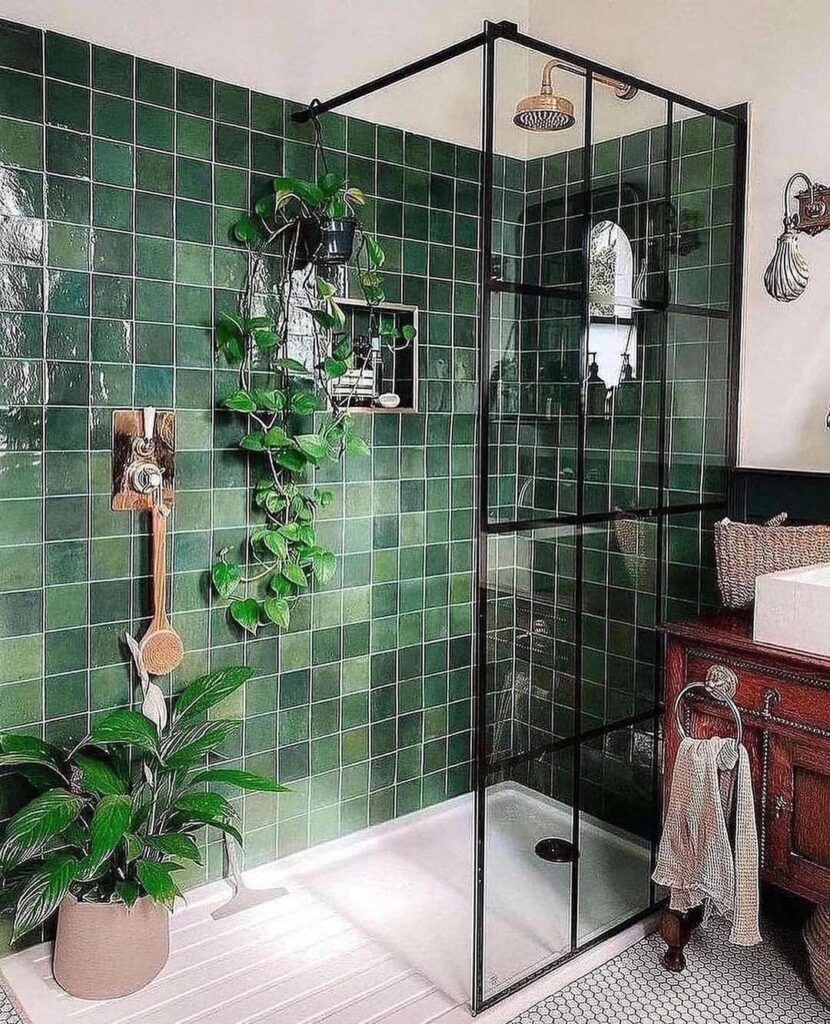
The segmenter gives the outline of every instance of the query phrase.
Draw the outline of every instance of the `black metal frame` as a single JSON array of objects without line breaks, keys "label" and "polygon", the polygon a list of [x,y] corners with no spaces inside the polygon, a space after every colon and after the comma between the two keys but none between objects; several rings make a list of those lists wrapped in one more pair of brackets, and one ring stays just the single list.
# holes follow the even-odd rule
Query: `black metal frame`
[{"label": "black metal frame", "polygon": [[[472,1011],[477,1014],[605,939],[641,921],[658,907],[653,885],[651,905],[589,942],[578,946],[579,859],[573,861],[571,888],[571,950],[490,997],[484,998],[485,837],[487,777],[494,772],[570,746],[574,749],[573,842],[579,848],[580,754],[583,743],[628,726],[651,720],[654,728],[654,800],[658,800],[658,736],[661,713],[659,671],[656,677],[653,708],[584,732],[581,727],[582,593],[583,526],[610,522],[620,516],[653,519],[657,525],[657,600],[661,602],[663,586],[663,536],[666,517],[726,508],[726,501],[665,505],[666,452],[667,328],[671,313],[730,320],[730,403],[726,455],[728,468],[733,470],[736,458],[737,355],[741,323],[747,127],[745,106],[722,111],[520,32],[514,22],[487,22],[482,32],[323,102],[314,99],[307,108],[291,114],[294,122],[304,122],[480,48],[483,53],[481,173],[479,256],[479,324],[478,409],[476,436],[478,478],[475,694],[476,751],[474,760],[475,838]],[[667,102],[666,193],[671,196],[672,132],[675,105],[733,124],[735,131],[736,198],[733,237],[730,307],[728,311],[650,300],[632,300],[632,310],[652,311],[664,319],[660,380],[661,396],[658,478],[659,506],[585,514],[585,388],[581,389],[577,460],[577,505],[575,514],[511,522],[489,521],[490,318],[492,296],[504,291],[525,295],[578,298],[581,302],[581,363],[585,367],[590,324],[588,284],[592,181],[592,98],[594,77],[600,75],[623,81]],[[493,280],[492,238],[495,76],[496,43],[501,39],[561,60],[585,78],[583,165],[585,200],[583,211],[583,279],[581,288],[532,285]],[[575,712],[575,734],[491,764],[486,751],[486,707],[488,539],[493,535],[535,531],[558,526],[575,527]],[[659,809],[655,802],[653,848],[659,821]],[[656,638],[658,666],[662,657],[662,644]]]}]

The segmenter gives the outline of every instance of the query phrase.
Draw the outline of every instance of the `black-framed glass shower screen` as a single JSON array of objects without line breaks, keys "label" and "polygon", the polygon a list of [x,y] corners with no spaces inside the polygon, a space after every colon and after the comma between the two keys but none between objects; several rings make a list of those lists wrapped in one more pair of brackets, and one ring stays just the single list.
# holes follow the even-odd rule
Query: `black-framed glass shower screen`
[{"label": "black-framed glass shower screen", "polygon": [[[740,114],[720,113],[498,26],[490,26],[484,45],[480,330],[476,857],[473,1010],[480,1011],[558,963],[653,911],[658,896],[650,880],[660,807],[661,651],[658,623],[716,605],[710,529],[724,509],[733,435],[735,351],[740,309],[746,125]],[[575,123],[564,131],[525,133],[525,154],[518,156],[512,109],[526,93],[538,93],[543,65],[554,58],[553,90],[573,103]]]}]

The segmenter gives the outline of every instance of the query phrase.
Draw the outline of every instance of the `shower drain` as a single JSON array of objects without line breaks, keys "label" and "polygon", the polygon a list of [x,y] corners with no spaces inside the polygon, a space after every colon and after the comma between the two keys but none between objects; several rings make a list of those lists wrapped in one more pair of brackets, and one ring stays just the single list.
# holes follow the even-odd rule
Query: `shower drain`
[{"label": "shower drain", "polygon": [[536,843],[535,854],[541,859],[555,863],[566,863],[574,861],[578,855],[574,843],[558,838],[545,838]]}]

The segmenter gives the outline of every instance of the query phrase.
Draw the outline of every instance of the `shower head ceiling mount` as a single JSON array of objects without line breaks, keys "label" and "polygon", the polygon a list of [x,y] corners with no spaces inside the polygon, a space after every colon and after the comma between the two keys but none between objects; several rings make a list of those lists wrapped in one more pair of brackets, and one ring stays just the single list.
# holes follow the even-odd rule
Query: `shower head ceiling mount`
[{"label": "shower head ceiling mount", "polygon": [[[542,74],[540,92],[522,99],[517,106],[513,121],[516,126],[522,129],[535,132],[559,131],[572,127],[576,121],[573,103],[565,97],[557,95],[553,89],[552,74],[555,67],[562,67],[572,72],[581,73],[575,68],[557,59],[552,59],[545,64]],[[593,79],[611,88],[620,100],[629,100],[638,94],[638,87],[603,75],[594,74]]]}]

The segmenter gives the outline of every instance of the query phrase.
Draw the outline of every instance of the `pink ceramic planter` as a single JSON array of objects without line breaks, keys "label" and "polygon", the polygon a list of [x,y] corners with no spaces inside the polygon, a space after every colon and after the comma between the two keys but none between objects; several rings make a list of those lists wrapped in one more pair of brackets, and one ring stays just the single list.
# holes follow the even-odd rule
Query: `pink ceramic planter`
[{"label": "pink ceramic planter", "polygon": [[138,900],[131,910],[121,903],[85,903],[68,896],[60,906],[53,958],[53,972],[58,984],[72,995],[86,999],[104,999],[125,996],[145,986],[162,970],[169,956],[169,912],[146,896]]}]

